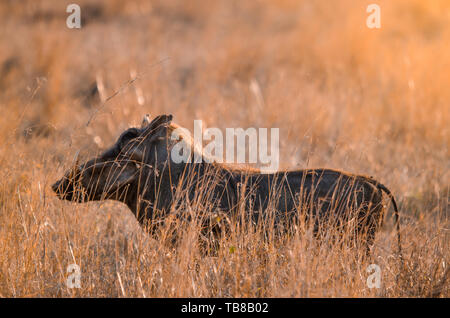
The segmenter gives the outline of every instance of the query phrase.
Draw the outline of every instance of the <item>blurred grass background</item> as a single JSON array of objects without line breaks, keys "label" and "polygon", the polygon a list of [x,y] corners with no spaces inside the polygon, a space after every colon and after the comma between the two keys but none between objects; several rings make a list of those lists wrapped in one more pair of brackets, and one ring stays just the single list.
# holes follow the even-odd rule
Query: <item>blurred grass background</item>
[{"label": "blurred grass background", "polygon": [[[0,296],[330,296],[430,296],[440,282],[444,283],[439,295],[449,296],[449,285],[444,279],[449,260],[449,219],[450,25],[450,2],[411,0],[377,1],[381,9],[381,29],[368,29],[366,7],[374,1],[231,0],[227,1],[175,0],[156,1],[80,0],[82,29],[66,28],[66,6],[73,1],[42,0],[4,1],[0,2],[0,190]],[[173,255],[142,233],[130,212],[119,203],[108,202],[77,205],[58,201],[49,187],[71,164],[78,150],[84,158],[108,147],[125,128],[138,124],[145,113],[153,114],[172,113],[175,122],[190,129],[194,119],[201,119],[209,127],[280,127],[280,168],[330,167],[373,176],[391,189],[400,203],[407,268],[400,277],[390,259],[394,242],[392,222],[389,217],[375,244],[374,260],[383,270],[383,287],[379,290],[366,288],[363,264],[351,270],[344,257],[334,252],[316,256],[305,245],[297,250],[307,254],[300,255],[289,245],[268,263],[260,262],[254,250],[199,260],[193,246],[184,246],[189,251]],[[65,288],[66,266],[74,261],[82,267],[82,289]],[[191,269],[194,261],[200,267],[205,275]],[[119,94],[102,106],[102,102],[119,90]],[[123,85],[137,75],[138,79],[131,85]],[[248,238],[247,245],[258,244]]]}]

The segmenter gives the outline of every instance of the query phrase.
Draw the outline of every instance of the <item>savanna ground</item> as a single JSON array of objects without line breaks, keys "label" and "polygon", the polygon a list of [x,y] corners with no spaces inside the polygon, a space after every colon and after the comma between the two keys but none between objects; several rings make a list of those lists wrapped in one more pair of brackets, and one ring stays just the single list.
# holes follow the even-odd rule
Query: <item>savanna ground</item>
[{"label": "savanna ground", "polygon": [[[366,6],[374,1],[233,1],[120,1],[49,1],[7,1],[0,1],[0,297],[69,297],[76,296],[125,297],[230,297],[449,297],[450,291],[448,273],[450,257],[449,215],[450,29],[450,2],[413,0],[375,1],[381,8],[381,29],[366,28]],[[369,259],[358,259],[352,251],[319,245],[307,232],[282,245],[261,240],[257,235],[237,230],[220,242],[221,248],[217,257],[201,257],[191,230],[180,230],[185,238],[175,252],[163,243],[147,237],[125,205],[111,201],[78,205],[58,200],[49,187],[72,163],[77,152],[83,159],[108,147],[125,128],[138,124],[144,114],[172,113],[176,123],[191,129],[195,118],[212,127],[280,127],[280,168],[329,167],[372,176],[390,188],[399,202],[405,266],[399,265],[392,214],[388,212]],[[81,5],[82,29],[73,30],[66,28],[66,6],[73,2]],[[81,267],[81,288],[67,289],[67,265],[75,263]],[[381,268],[381,288],[368,288],[366,268],[373,263]],[[139,78],[129,85],[124,84],[137,74]],[[117,92],[103,107],[101,102]]]}]

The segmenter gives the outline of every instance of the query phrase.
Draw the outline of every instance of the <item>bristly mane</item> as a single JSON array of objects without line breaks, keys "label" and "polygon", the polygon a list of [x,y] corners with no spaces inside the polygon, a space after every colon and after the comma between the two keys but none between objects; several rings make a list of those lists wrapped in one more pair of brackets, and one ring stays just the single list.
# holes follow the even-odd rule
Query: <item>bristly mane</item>
[{"label": "bristly mane", "polygon": [[[175,141],[175,143],[180,142],[185,142],[191,150],[191,156],[194,156],[194,154],[201,155],[202,159],[202,162],[209,162],[214,165],[220,168],[225,169],[232,173],[243,173],[258,174],[262,173],[259,168],[255,168],[246,164],[229,163],[223,162],[219,162],[220,158],[215,157],[204,153],[195,143],[193,138],[191,134],[184,134],[182,129],[187,129],[175,123],[171,122],[168,127],[169,138],[174,130],[181,128],[178,141]],[[350,177],[355,177],[358,175],[344,171],[337,169],[326,169],[329,171],[334,171]],[[295,171],[291,169],[282,169],[277,172],[283,173],[287,173],[293,171]],[[369,176],[361,175],[357,176],[368,180],[372,180],[373,178]],[[312,171],[317,170],[314,168],[308,168],[304,170]]]},{"label": "bristly mane", "polygon": [[[225,169],[231,172],[240,173],[261,173],[261,170],[250,166],[245,164],[227,163],[219,162],[219,160],[224,160],[221,158],[219,158],[205,154],[202,149],[199,149],[198,145],[194,141],[194,140],[190,134],[184,134],[182,129],[180,129],[179,140],[174,142],[185,142],[191,150],[191,156],[197,155],[201,156],[203,162],[209,162],[214,165],[220,168]],[[179,128],[185,128],[175,123],[171,122],[168,127],[169,139],[173,131]]]},{"label": "bristly mane", "polygon": [[[195,143],[193,138],[191,134],[184,134],[182,129],[187,129],[175,123],[171,122],[168,127],[169,138],[174,130],[181,128],[178,141],[175,141],[175,143],[180,142],[185,142],[191,150],[191,156],[194,156],[194,154],[201,155],[202,159],[202,162],[209,162],[216,166],[220,168],[225,169],[232,173],[244,173],[257,174],[262,173],[260,169],[252,167],[247,164],[242,164],[221,162],[217,161],[224,158],[218,158],[204,153]],[[337,169],[327,169],[327,170],[336,172],[348,176],[352,176],[356,177],[355,174],[344,171]],[[374,179],[370,176],[362,175],[358,175],[358,177],[370,180]],[[278,172],[285,173],[289,172],[294,170],[291,169],[283,169]],[[308,168],[304,170],[317,170],[314,168]]]}]

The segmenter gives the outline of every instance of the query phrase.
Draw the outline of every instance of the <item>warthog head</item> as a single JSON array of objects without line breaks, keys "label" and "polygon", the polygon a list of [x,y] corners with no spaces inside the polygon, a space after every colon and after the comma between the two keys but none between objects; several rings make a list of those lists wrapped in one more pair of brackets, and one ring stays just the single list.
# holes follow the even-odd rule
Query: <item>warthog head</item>
[{"label": "warthog head", "polygon": [[135,191],[139,188],[139,183],[144,175],[147,178],[157,172],[157,163],[166,161],[169,153],[168,146],[168,127],[172,119],[172,115],[160,115],[150,122],[148,116],[145,117],[141,128],[131,128],[122,133],[115,144],[101,155],[82,164],[77,164],[66,173],[64,177],[55,183],[52,187],[60,199],[75,201],[79,202],[110,199],[120,200],[127,203],[127,196],[136,195]]}]

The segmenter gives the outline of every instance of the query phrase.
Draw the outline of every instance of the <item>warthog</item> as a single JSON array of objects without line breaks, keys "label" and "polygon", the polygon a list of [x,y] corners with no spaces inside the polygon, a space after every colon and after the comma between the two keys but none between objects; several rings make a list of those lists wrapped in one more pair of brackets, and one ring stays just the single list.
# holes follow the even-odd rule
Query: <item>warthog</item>
[{"label": "warthog", "polygon": [[186,142],[192,150],[191,157],[196,150],[191,140],[180,133],[175,139],[172,134],[179,126],[172,122],[172,115],[159,115],[151,122],[146,116],[141,128],[131,128],[122,133],[115,144],[101,155],[80,165],[76,164],[65,176],[54,184],[52,188],[61,199],[80,202],[111,199],[123,202],[128,206],[142,226],[151,233],[155,233],[164,218],[184,202],[198,202],[200,196],[207,199],[202,202],[209,206],[208,211],[221,211],[232,220],[239,210],[244,210],[251,215],[250,220],[255,223],[264,222],[268,210],[272,211],[272,225],[276,226],[289,224],[300,219],[312,221],[315,235],[332,227],[339,231],[349,230],[355,242],[361,242],[369,250],[374,240],[376,232],[382,224],[384,212],[382,201],[384,192],[390,197],[394,208],[399,252],[401,253],[398,209],[394,197],[386,187],[372,178],[329,169],[310,169],[262,174],[257,170],[239,169],[229,165],[212,162],[209,157],[197,164],[192,161],[179,163],[172,158],[172,149],[179,142]]}]

